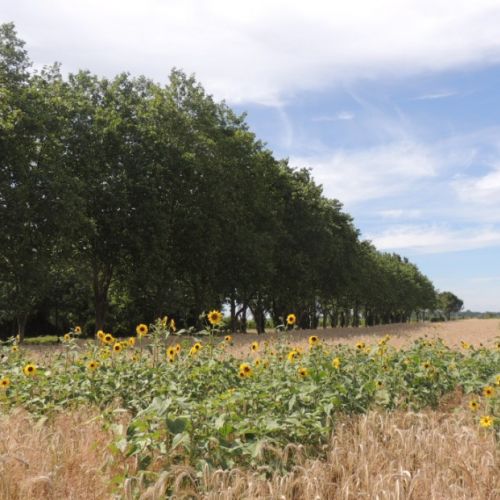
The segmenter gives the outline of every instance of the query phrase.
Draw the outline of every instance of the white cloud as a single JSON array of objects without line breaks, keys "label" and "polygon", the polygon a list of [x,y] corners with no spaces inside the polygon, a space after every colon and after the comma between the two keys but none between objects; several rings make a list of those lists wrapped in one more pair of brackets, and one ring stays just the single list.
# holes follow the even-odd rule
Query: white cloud
[{"label": "white cloud", "polygon": [[434,93],[424,94],[415,98],[415,100],[432,100],[445,98],[450,97],[457,95],[457,93],[453,91],[445,91],[441,92],[438,92]]},{"label": "white cloud", "polygon": [[392,144],[361,150],[338,150],[318,156],[304,157],[294,157],[290,158],[292,166],[305,167],[312,167],[315,180],[323,185],[325,194],[330,197],[337,198],[348,205],[369,200],[378,199],[393,195],[402,195],[407,191],[415,188],[417,182],[434,177],[437,172],[438,162],[432,151],[419,144],[408,142],[397,142]]},{"label": "white cloud", "polygon": [[495,204],[500,209],[500,166],[497,166],[485,175],[477,177],[461,177],[453,181],[453,186],[457,194],[462,201],[480,205],[490,206]]},{"label": "white cloud", "polygon": [[75,70],[83,67],[109,76],[125,69],[164,81],[171,67],[176,66],[197,74],[209,91],[232,102],[257,102],[267,104],[278,104],[297,91],[322,88],[363,78],[390,77],[398,78],[425,72],[441,71],[466,65],[484,65],[498,62],[500,58],[500,3],[496,0],[458,0],[452,3],[448,0],[355,0],[349,1],[311,0],[307,2],[276,0],[255,0],[251,2],[184,0],[71,0],[18,0],[2,3],[2,19],[16,21],[21,36],[28,41],[28,47],[36,63],[62,62],[65,69]]},{"label": "white cloud", "polygon": [[418,209],[389,209],[387,210],[383,210],[377,213],[382,217],[389,219],[416,219],[421,218],[423,214],[422,210]]},{"label": "white cloud", "polygon": [[379,250],[398,250],[411,251],[415,253],[436,253],[469,250],[488,247],[495,247],[500,246],[500,229],[493,227],[471,228],[456,230],[446,226],[436,225],[404,225],[387,229],[378,234],[367,235],[366,237],[372,241]]},{"label": "white cloud", "polygon": [[327,122],[344,121],[348,121],[353,120],[355,116],[353,112],[347,111],[341,111],[332,116],[320,116],[312,118],[312,121],[317,122]]}]

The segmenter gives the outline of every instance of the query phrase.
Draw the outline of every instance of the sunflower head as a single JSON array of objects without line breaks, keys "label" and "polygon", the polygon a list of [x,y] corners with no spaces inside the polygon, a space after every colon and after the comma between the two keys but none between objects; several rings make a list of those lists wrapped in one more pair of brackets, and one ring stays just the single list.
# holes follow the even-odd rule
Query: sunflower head
[{"label": "sunflower head", "polygon": [[487,398],[490,398],[494,396],[495,391],[494,387],[491,386],[487,386],[483,388],[483,396]]},{"label": "sunflower head", "polygon": [[251,345],[251,349],[254,353],[255,352],[259,350],[259,343],[257,341],[253,341]]},{"label": "sunflower head", "polygon": [[78,335],[82,333],[82,330],[80,326],[76,326],[74,329],[74,333]]},{"label": "sunflower head", "polygon": [[105,336],[105,332],[104,334],[103,330],[98,330],[96,336],[97,334],[97,338],[101,341],[104,341]]},{"label": "sunflower head", "polygon": [[138,337],[141,338],[147,335],[148,331],[148,326],[145,324],[138,324],[136,328],[136,332]]},{"label": "sunflower head", "polygon": [[114,338],[111,334],[107,333],[109,334],[105,334],[104,339],[104,343],[108,344],[108,345],[114,342]]},{"label": "sunflower head", "polygon": [[356,349],[361,350],[365,349],[366,345],[364,342],[360,341],[356,343]]},{"label": "sunflower head", "polygon": [[341,365],[341,361],[339,357],[335,357],[332,361],[332,366],[336,369],[338,370],[339,369]]},{"label": "sunflower head", "polygon": [[127,342],[129,343],[127,344],[131,347],[135,346],[136,342],[136,341],[135,337],[130,337]]},{"label": "sunflower head", "polygon": [[300,367],[298,370],[298,374],[303,378],[307,377],[309,374],[309,372],[307,368],[305,367]]},{"label": "sunflower head", "polygon": [[0,379],[0,389],[4,389],[5,390],[10,386],[11,382],[9,378],[8,377],[4,377]]},{"label": "sunflower head", "polygon": [[230,344],[232,344],[233,338],[231,335],[227,335],[224,337],[224,341]]},{"label": "sunflower head", "polygon": [[221,312],[217,310],[213,310],[208,313],[207,318],[211,325],[216,326],[220,324],[223,318],[223,316]]},{"label": "sunflower head", "polygon": [[261,362],[260,358],[256,358],[254,362],[255,366],[258,367],[261,365],[262,361]]},{"label": "sunflower head", "polygon": [[121,352],[123,348],[122,344],[120,342],[116,342],[113,346],[113,351],[117,353]]},{"label": "sunflower head", "polygon": [[492,426],[494,422],[492,417],[490,416],[482,416],[480,419],[480,423],[481,427],[486,428],[488,428]]},{"label": "sunflower head", "polygon": [[181,346],[179,343],[175,345],[176,354],[177,352],[178,354],[181,350]]},{"label": "sunflower head", "polygon": [[240,377],[243,373],[243,377],[250,377],[252,373],[252,369],[250,365],[247,363],[242,363],[239,368],[239,371]]},{"label": "sunflower head", "polygon": [[291,326],[295,324],[297,319],[295,314],[291,313],[290,315],[289,313],[286,319],[287,325]]},{"label": "sunflower head", "polygon": [[167,349],[167,356],[172,358],[176,356],[177,351],[176,351],[175,347],[172,346]]},{"label": "sunflower head", "polygon": [[19,350],[19,349],[18,345],[13,345],[12,348],[12,352],[18,352]]},{"label": "sunflower head", "polygon": [[478,410],[480,405],[478,401],[476,400],[471,400],[469,403],[469,407],[472,411],[476,411]]},{"label": "sunflower head", "polygon": [[470,344],[462,340],[461,343],[461,347],[466,350],[471,348]]},{"label": "sunflower head", "polygon": [[90,360],[87,364],[87,368],[91,371],[95,371],[99,366],[99,365],[98,361],[94,360]]},{"label": "sunflower head", "polygon": [[65,342],[69,342],[71,339],[71,335],[69,333],[65,333],[67,334],[64,334],[63,339]]},{"label": "sunflower head", "polygon": [[293,350],[289,352],[287,356],[288,361],[292,363],[297,359],[300,357],[300,353],[296,350]]},{"label": "sunflower head", "polygon": [[36,375],[37,369],[36,365],[30,363],[26,365],[25,365],[23,369],[24,374],[27,376],[32,376]]},{"label": "sunflower head", "polygon": [[309,344],[311,347],[316,345],[319,341],[319,337],[315,335],[311,335],[308,340]]},{"label": "sunflower head", "polygon": [[425,361],[422,366],[426,369],[429,369],[431,367],[431,363],[429,361]]},{"label": "sunflower head", "polygon": [[384,385],[382,381],[380,380],[379,379],[376,383],[376,387],[379,389],[381,389],[383,386]]}]

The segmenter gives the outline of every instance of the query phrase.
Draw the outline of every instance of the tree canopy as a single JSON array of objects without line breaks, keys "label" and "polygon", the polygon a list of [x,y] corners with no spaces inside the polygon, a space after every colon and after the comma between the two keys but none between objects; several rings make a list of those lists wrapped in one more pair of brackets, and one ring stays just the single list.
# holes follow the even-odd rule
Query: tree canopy
[{"label": "tree canopy", "polygon": [[436,307],[436,292],[430,280],[413,264],[399,255],[378,252],[370,242],[364,241],[340,202],[326,197],[307,169],[297,169],[276,157],[250,130],[243,115],[237,115],[224,102],[216,102],[195,79],[174,68],[166,85],[124,73],[110,80],[82,71],[64,78],[57,64],[35,73],[12,23],[0,27],[0,328],[2,335],[39,330],[61,332],[77,322],[83,324],[87,333],[106,328],[125,333],[137,322],[150,321],[168,312],[181,325],[196,325],[205,310],[226,306],[230,312],[232,330],[245,329],[247,315],[250,311],[260,332],[264,330],[267,317],[279,324],[290,311],[297,315],[299,326],[376,324],[403,321]]}]

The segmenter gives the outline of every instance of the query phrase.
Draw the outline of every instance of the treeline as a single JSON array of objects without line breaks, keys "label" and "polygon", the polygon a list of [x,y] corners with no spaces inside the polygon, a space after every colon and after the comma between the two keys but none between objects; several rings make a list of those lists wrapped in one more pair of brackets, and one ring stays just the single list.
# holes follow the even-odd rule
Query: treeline
[{"label": "treeline", "polygon": [[64,79],[57,65],[33,72],[26,52],[11,23],[0,26],[0,318],[2,336],[28,332],[61,332],[78,323],[90,334],[99,328],[127,333],[137,322],[147,322],[167,313],[181,326],[197,325],[204,311],[225,305],[230,310],[232,330],[245,330],[247,315],[252,315],[260,332],[269,316],[278,324],[287,313],[295,312],[300,327],[372,324],[407,321],[412,314],[419,317],[436,306],[436,292],[430,280],[413,264],[398,255],[378,252],[369,242],[360,240],[359,233],[339,201],[326,198],[307,170],[292,168],[287,161],[279,160],[250,131],[243,116],[236,115],[226,104],[214,101],[194,79],[175,69],[163,87],[148,79],[121,74],[110,81],[83,70]]}]

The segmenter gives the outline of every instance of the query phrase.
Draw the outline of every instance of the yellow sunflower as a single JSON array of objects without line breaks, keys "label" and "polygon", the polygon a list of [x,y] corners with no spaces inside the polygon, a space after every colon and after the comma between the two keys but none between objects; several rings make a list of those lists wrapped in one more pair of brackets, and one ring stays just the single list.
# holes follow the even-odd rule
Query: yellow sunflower
[{"label": "yellow sunflower", "polygon": [[122,344],[120,342],[116,342],[113,346],[113,351],[117,353],[121,352],[123,348]]},{"label": "yellow sunflower", "polygon": [[494,396],[495,391],[494,387],[491,386],[487,386],[483,388],[483,396],[487,398],[490,398]]},{"label": "yellow sunflower", "polygon": [[180,344],[176,344],[175,347],[176,353],[179,353],[181,350],[181,346]]},{"label": "yellow sunflower", "polygon": [[10,386],[11,382],[9,378],[7,377],[2,377],[4,378],[0,379],[0,389],[4,389],[5,390]]},{"label": "yellow sunflower", "polygon": [[148,326],[145,324],[138,324],[136,328],[136,332],[138,337],[141,338],[147,335],[148,331]]},{"label": "yellow sunflower", "polygon": [[190,352],[190,356],[196,355],[202,347],[201,343],[197,342],[191,347]]},{"label": "yellow sunflower", "polygon": [[471,400],[469,403],[469,408],[473,411],[477,411],[479,409],[480,405],[478,401],[476,400]]},{"label": "yellow sunflower", "polygon": [[80,326],[76,326],[74,329],[75,334],[79,335],[80,334],[82,333],[82,330]]},{"label": "yellow sunflower", "polygon": [[103,330],[98,330],[96,336],[97,334],[97,338],[102,342],[104,342],[105,336],[105,332],[104,334]]},{"label": "yellow sunflower", "polygon": [[309,374],[309,372],[307,368],[305,367],[300,367],[297,371],[299,375],[303,378],[307,377]]},{"label": "yellow sunflower", "polygon": [[211,325],[216,326],[222,322],[223,316],[221,312],[217,310],[213,310],[208,313],[207,318]]},{"label": "yellow sunflower", "polygon": [[23,369],[24,374],[27,376],[32,376],[36,375],[37,370],[37,366],[31,363],[25,365]]},{"label": "yellow sunflower", "polygon": [[310,346],[312,347],[316,345],[319,341],[319,337],[315,335],[313,335],[309,337],[308,341]]},{"label": "yellow sunflower", "polygon": [[289,313],[286,319],[287,324],[291,326],[295,324],[297,319],[295,314],[291,313],[290,315]]},{"label": "yellow sunflower", "polygon": [[239,371],[240,377],[242,373],[244,377],[250,377],[252,373],[252,369],[250,365],[247,363],[242,363],[239,368]]},{"label": "yellow sunflower", "polygon": [[17,345],[13,345],[12,348],[12,352],[17,352],[19,351],[19,347]]},{"label": "yellow sunflower", "polygon": [[65,342],[69,342],[71,339],[71,335],[69,333],[65,333],[67,334],[64,334],[63,339]]},{"label": "yellow sunflower", "polygon": [[294,361],[300,357],[300,353],[296,350],[293,350],[289,352],[287,356],[288,361],[293,363]]},{"label": "yellow sunflower", "polygon": [[230,335],[226,335],[224,338],[225,342],[230,343],[230,345],[233,341],[233,337]]},{"label": "yellow sunflower", "polygon": [[109,334],[105,334],[104,339],[104,343],[108,344],[109,345],[113,343],[115,339],[114,338],[111,334],[107,333]]},{"label": "yellow sunflower", "polygon": [[363,342],[361,341],[356,343],[356,349],[361,350],[365,349],[366,348],[366,344]]},{"label": "yellow sunflower", "polygon": [[480,419],[480,423],[481,427],[486,428],[488,428],[492,426],[494,421],[492,417],[490,416],[482,416]]},{"label": "yellow sunflower", "polygon": [[135,337],[130,337],[128,340],[128,345],[131,347],[135,346],[136,342],[136,341]]},{"label": "yellow sunflower", "polygon": [[254,353],[255,352],[259,350],[259,343],[257,341],[253,341],[251,345],[251,349]]},{"label": "yellow sunflower", "polygon": [[339,357],[335,357],[332,361],[332,366],[336,369],[338,370],[339,369],[341,365],[341,361]]},{"label": "yellow sunflower", "polygon": [[378,380],[376,383],[376,387],[379,389],[381,389],[383,386],[384,385],[382,381]]},{"label": "yellow sunflower", "polygon": [[90,360],[87,364],[87,368],[91,371],[95,371],[99,366],[99,365],[98,361],[94,360]]},{"label": "yellow sunflower", "polygon": [[466,350],[470,349],[471,345],[468,343],[462,340],[461,343],[462,348]]},{"label": "yellow sunflower", "polygon": [[171,331],[175,332],[176,330],[176,324],[174,319],[171,319],[169,328],[170,328]]},{"label": "yellow sunflower", "polygon": [[261,362],[260,358],[256,358],[254,362],[254,363],[256,367],[260,366],[262,362]]},{"label": "yellow sunflower", "polygon": [[500,385],[500,374],[499,374],[497,375],[496,376],[496,385]]},{"label": "yellow sunflower", "polygon": [[172,358],[176,356],[177,351],[176,351],[175,347],[172,346],[167,349],[167,356]]}]

